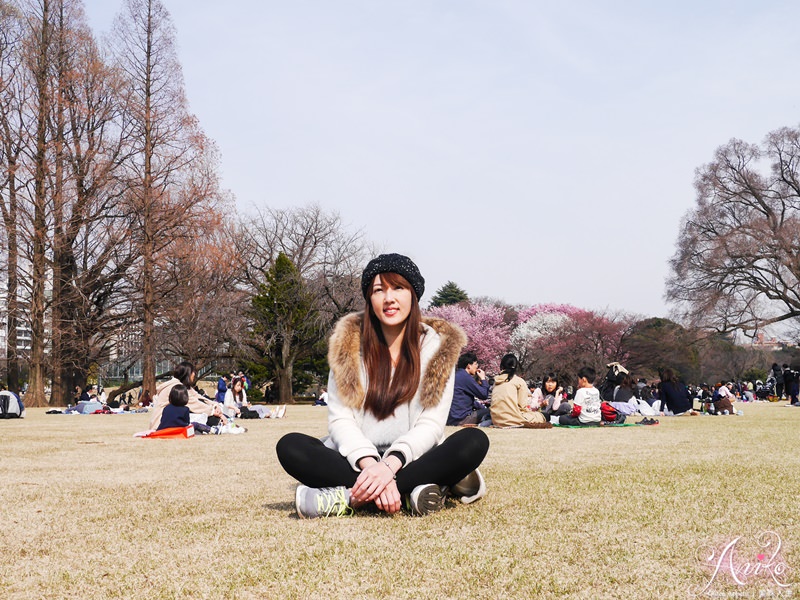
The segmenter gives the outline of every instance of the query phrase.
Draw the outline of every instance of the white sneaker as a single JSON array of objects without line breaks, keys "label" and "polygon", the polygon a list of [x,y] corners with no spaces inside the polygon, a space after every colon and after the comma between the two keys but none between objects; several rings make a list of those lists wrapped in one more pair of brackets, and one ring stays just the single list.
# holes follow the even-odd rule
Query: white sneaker
[{"label": "white sneaker", "polygon": [[295,506],[298,516],[302,519],[328,517],[351,516],[354,512],[349,503],[349,493],[346,488],[342,486],[326,488],[313,488],[300,484],[296,490]]},{"label": "white sneaker", "polygon": [[408,507],[415,516],[423,516],[440,510],[444,507],[445,495],[439,485],[433,484],[423,484],[415,487],[409,496],[407,502]]},{"label": "white sneaker", "polygon": [[473,503],[486,495],[487,490],[484,478],[478,468],[451,488],[451,493],[456,496],[461,496],[461,502],[467,504]]}]

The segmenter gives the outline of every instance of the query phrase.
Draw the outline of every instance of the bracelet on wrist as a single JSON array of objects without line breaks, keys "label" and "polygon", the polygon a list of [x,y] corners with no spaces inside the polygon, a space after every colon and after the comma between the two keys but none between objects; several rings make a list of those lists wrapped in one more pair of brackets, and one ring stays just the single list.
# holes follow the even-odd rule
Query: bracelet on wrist
[{"label": "bracelet on wrist", "polygon": [[396,474],[386,459],[382,459],[380,462],[384,464],[390,471],[392,473],[393,479],[396,479]]}]

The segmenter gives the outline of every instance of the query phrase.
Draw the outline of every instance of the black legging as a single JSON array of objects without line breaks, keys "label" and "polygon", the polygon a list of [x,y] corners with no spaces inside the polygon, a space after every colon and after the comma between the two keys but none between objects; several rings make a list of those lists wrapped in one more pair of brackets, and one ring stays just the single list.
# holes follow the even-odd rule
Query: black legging
[{"label": "black legging", "polygon": [[[478,467],[488,452],[489,440],[485,433],[476,428],[461,429],[447,438],[442,444],[435,447],[417,459],[405,465],[396,475],[397,488],[401,494],[409,493],[418,485],[435,483],[444,486],[454,485]],[[342,486],[350,488],[354,485],[359,473],[353,470],[347,459],[336,450],[328,448],[318,439],[302,433],[289,433],[281,438],[276,445],[278,459],[287,473],[305,485],[314,488]]]}]

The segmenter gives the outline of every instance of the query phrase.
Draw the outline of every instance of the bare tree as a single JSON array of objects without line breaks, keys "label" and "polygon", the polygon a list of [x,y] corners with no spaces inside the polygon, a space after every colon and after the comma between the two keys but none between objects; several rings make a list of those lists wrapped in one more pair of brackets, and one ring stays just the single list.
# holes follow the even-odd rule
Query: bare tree
[{"label": "bare tree", "polygon": [[171,300],[170,294],[176,288],[162,259],[176,241],[191,234],[195,223],[203,218],[208,209],[207,204],[215,200],[216,178],[206,159],[211,147],[187,109],[181,68],[174,45],[175,33],[170,16],[160,0],[127,0],[114,25],[115,55],[129,87],[128,114],[134,126],[130,152],[136,157],[129,165],[127,202],[132,220],[134,238],[140,257],[137,285],[141,319],[143,372],[144,386],[150,390],[155,388],[156,321],[163,306]]},{"label": "bare tree", "polygon": [[696,178],[697,204],[685,217],[678,237],[676,253],[671,260],[671,272],[666,285],[666,298],[676,304],[677,316],[689,324],[706,326],[720,332],[739,330],[754,336],[764,326],[798,318],[800,311],[800,129],[782,128],[768,134],[760,146],[734,139],[717,150],[712,161],[698,169]]},{"label": "bare tree", "polygon": [[49,238],[48,221],[52,213],[50,192],[48,182],[52,138],[49,121],[53,98],[52,80],[54,13],[52,0],[39,0],[25,16],[28,29],[26,58],[27,66],[32,78],[32,92],[29,103],[31,112],[32,144],[26,150],[29,156],[32,174],[31,225],[26,234],[29,241],[30,275],[26,280],[30,282],[29,314],[31,338],[29,389],[26,395],[26,403],[30,406],[42,406],[46,404],[44,392],[46,374],[45,349],[47,344],[46,333],[46,317],[47,303],[45,286],[48,274],[48,260]]},{"label": "bare tree", "polygon": [[50,356],[53,378],[51,403],[62,405],[70,396],[75,384],[85,385],[90,365],[106,357],[116,328],[131,313],[123,310],[126,294],[121,285],[135,258],[124,230],[127,222],[115,207],[123,189],[118,182],[126,156],[123,151],[126,137],[120,98],[123,85],[103,60],[80,7],[71,2],[60,1],[55,22],[54,97],[51,125],[53,133],[53,164],[51,186],[53,198],[52,237],[52,288],[50,317],[52,340]]},{"label": "bare tree", "polygon": [[6,277],[6,322],[7,330],[5,364],[6,362],[8,388],[19,392],[19,358],[17,354],[17,325],[20,320],[20,307],[18,299],[19,281],[18,259],[19,253],[19,195],[21,184],[18,171],[23,147],[28,143],[23,110],[28,98],[29,89],[28,82],[22,71],[22,61],[23,43],[25,34],[22,16],[16,8],[4,2],[0,2],[0,212],[5,232]]},{"label": "bare tree", "polygon": [[173,295],[179,300],[164,307],[160,320],[166,325],[158,329],[159,346],[167,355],[191,358],[199,368],[220,359],[229,359],[241,355],[246,336],[248,302],[249,296],[238,284],[232,266],[236,261],[233,246],[227,236],[228,231],[220,225],[219,216],[210,215],[203,230],[194,238],[183,240],[175,246],[166,266],[173,274],[177,286]]},{"label": "bare tree", "polygon": [[[270,365],[278,379],[281,402],[291,402],[294,361],[303,356],[307,356],[315,344],[322,341],[335,321],[344,314],[363,308],[363,298],[360,291],[360,274],[367,260],[368,247],[361,231],[352,231],[343,224],[338,214],[323,211],[319,206],[313,206],[281,210],[268,209],[242,221],[234,238],[241,263],[237,269],[241,282],[259,304],[251,322],[251,347],[259,356],[250,357],[257,362]],[[285,304],[284,286],[302,295],[302,306],[290,307]],[[276,270],[276,261],[282,254],[291,265],[291,269],[283,268]],[[302,345],[295,344],[301,337]]]},{"label": "bare tree", "polygon": [[363,308],[363,299],[360,292],[360,274],[368,259],[370,248],[361,230],[353,230],[342,222],[341,217],[336,212],[326,212],[317,205],[287,209],[266,209],[243,219],[236,236],[237,252],[242,262],[239,271],[242,282],[255,292],[266,279],[279,253],[286,255],[317,297],[317,309],[330,325],[343,315]]}]

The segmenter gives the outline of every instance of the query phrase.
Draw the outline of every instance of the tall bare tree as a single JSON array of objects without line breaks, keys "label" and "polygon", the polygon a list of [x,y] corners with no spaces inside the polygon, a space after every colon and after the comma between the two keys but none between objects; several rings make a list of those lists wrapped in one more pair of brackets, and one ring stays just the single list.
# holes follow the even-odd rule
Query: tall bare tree
[{"label": "tall bare tree", "polygon": [[232,359],[241,355],[245,343],[249,295],[239,284],[231,266],[237,261],[228,235],[229,231],[219,223],[219,216],[211,214],[195,237],[183,240],[175,246],[167,263],[167,269],[173,272],[176,285],[174,296],[181,299],[164,307],[161,321],[167,325],[158,329],[159,346],[172,356],[190,357],[199,368],[220,359]]},{"label": "tall bare tree", "polygon": [[688,323],[705,326],[720,332],[739,330],[752,335],[765,326],[797,319],[800,315],[800,133],[797,128],[782,128],[768,134],[760,146],[734,139],[717,150],[712,161],[698,169],[696,178],[697,202],[683,220],[666,286],[666,297],[676,304],[678,317]]},{"label": "tall bare tree", "polygon": [[19,282],[18,258],[19,254],[19,192],[23,185],[19,178],[19,170],[22,151],[28,142],[23,109],[27,101],[29,90],[28,81],[22,71],[23,44],[25,33],[21,12],[10,3],[0,1],[0,212],[5,232],[6,300],[6,322],[7,330],[5,363],[9,390],[19,391],[19,358],[17,354],[17,326],[20,321],[20,305],[18,300]]},{"label": "tall bare tree", "polygon": [[145,389],[155,388],[156,320],[175,287],[162,257],[178,239],[191,235],[194,225],[208,209],[207,204],[216,200],[213,173],[204,168],[211,163],[204,160],[210,149],[193,116],[189,114],[185,96],[182,72],[175,48],[175,31],[169,14],[160,0],[127,0],[114,25],[115,55],[129,87],[128,114],[134,126],[130,152],[135,158],[130,164],[127,199],[133,226],[134,238],[140,256],[138,284],[141,315],[143,378]]},{"label": "tall bare tree", "polygon": [[48,274],[48,261],[49,239],[48,220],[52,214],[51,198],[48,186],[52,137],[49,122],[53,100],[53,89],[52,72],[54,45],[54,2],[50,0],[39,0],[26,15],[28,30],[26,61],[32,80],[32,92],[29,103],[31,113],[32,143],[28,150],[32,172],[31,225],[26,234],[29,241],[30,277],[26,278],[30,283],[29,319],[32,339],[30,354],[29,389],[25,401],[30,406],[42,406],[46,404],[44,391],[46,375],[45,350],[47,344],[46,333],[46,312],[47,308],[46,285]]},{"label": "tall bare tree", "polygon": [[68,15],[61,13],[59,22],[58,97],[54,119],[56,135],[55,153],[56,167],[54,226],[52,323],[53,333],[53,403],[63,403],[75,384],[84,385],[91,364],[106,359],[120,327],[132,318],[131,289],[127,277],[137,255],[128,235],[129,215],[117,207],[124,191],[124,168],[129,159],[127,143],[131,132],[125,120],[123,98],[124,82],[103,59],[80,10]]}]

